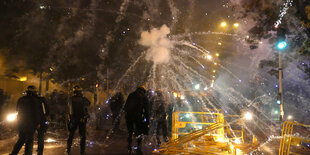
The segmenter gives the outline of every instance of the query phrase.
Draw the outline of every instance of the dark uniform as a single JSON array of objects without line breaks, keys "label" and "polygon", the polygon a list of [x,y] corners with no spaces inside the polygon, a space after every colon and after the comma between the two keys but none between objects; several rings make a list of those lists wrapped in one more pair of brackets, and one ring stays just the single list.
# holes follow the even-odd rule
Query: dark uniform
[{"label": "dark uniform", "polygon": [[160,131],[161,129],[165,142],[169,141],[168,140],[167,125],[167,119],[166,121],[167,115],[165,106],[165,102],[162,93],[160,91],[156,91],[156,96],[154,98],[154,119],[156,123],[156,137],[158,145],[162,144],[161,143],[160,138]]},{"label": "dark uniform", "polygon": [[47,102],[47,100],[43,97],[38,97],[40,102],[38,102],[37,109],[38,109],[39,121],[39,127],[37,131],[38,132],[37,136],[38,144],[38,151],[37,149],[38,155],[42,155],[43,154],[44,144],[44,136],[47,130],[48,124],[47,117],[49,113],[49,108]]},{"label": "dark uniform", "polygon": [[149,114],[148,110],[149,110],[148,106],[149,102],[146,94],[146,90],[142,87],[138,87],[137,89],[128,96],[124,109],[126,113],[126,115],[125,115],[128,133],[128,152],[131,153],[132,151],[132,145],[131,147],[132,141],[132,136],[134,129],[134,125],[136,128],[135,133],[137,137],[136,136],[138,147],[137,149],[138,153],[143,153],[141,152],[142,138],[143,134],[147,134],[148,130],[149,122]]},{"label": "dark uniform", "polygon": [[21,97],[18,101],[17,104],[16,110],[18,113],[17,119],[18,123],[19,138],[14,147],[11,153],[11,155],[17,155],[23,145],[25,144],[25,155],[32,155],[33,147],[33,136],[36,129],[39,123],[40,119],[39,111],[38,110],[37,106],[40,102],[41,100],[36,93],[36,88],[33,86],[29,86],[27,91],[26,92],[26,96]]},{"label": "dark uniform", "polygon": [[167,111],[166,111],[168,116],[167,121],[168,130],[169,136],[171,136],[172,124],[172,115],[174,111],[174,104],[173,103],[169,103],[167,107]]},{"label": "dark uniform", "polygon": [[150,121],[149,120],[150,125],[150,129],[149,134],[154,135],[155,135],[156,129],[155,131],[156,127],[156,123],[154,119],[154,114],[153,110],[154,106],[153,108],[154,102],[155,92],[153,90],[149,89],[147,92],[147,96],[149,101],[149,106],[148,104],[149,109],[149,113]]},{"label": "dark uniform", "polygon": [[83,97],[81,90],[78,89],[80,88],[75,88],[74,94],[75,95],[70,98],[69,103],[70,118],[68,126],[69,132],[70,130],[69,137],[67,143],[67,153],[70,154],[72,142],[74,135],[75,132],[78,126],[79,129],[80,139],[80,153],[81,155],[85,153],[86,137],[86,127],[87,119],[89,118],[89,114],[88,113],[87,108],[90,104],[90,102],[87,98]]},{"label": "dark uniform", "polygon": [[111,96],[111,98],[109,102],[110,102],[110,107],[112,114],[112,123],[114,127],[113,130],[115,131],[119,130],[120,120],[120,115],[119,117],[123,104],[124,104],[124,100],[123,96],[121,92],[116,93],[112,98]]}]

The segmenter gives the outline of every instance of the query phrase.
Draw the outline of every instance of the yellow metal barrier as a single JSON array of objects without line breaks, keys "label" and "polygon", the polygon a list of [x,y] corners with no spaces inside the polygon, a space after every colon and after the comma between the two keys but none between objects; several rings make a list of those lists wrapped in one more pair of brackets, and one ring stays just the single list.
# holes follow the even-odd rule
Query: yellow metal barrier
[{"label": "yellow metal barrier", "polygon": [[[239,121],[241,116],[235,116],[238,117],[235,122],[229,122],[227,123],[222,112],[215,110],[208,112],[186,112],[178,111],[173,113],[172,120],[172,137],[168,143],[162,144],[160,149],[154,151],[153,153],[168,154],[222,154],[232,154],[237,155],[243,154],[242,150],[246,150],[253,147],[252,145],[244,144],[243,133],[243,122]],[[234,124],[233,123],[242,127],[238,130],[234,130],[227,124]],[[226,136],[229,135],[230,139]]]},{"label": "yellow metal barrier", "polygon": [[[223,114],[216,111],[217,112],[186,112],[178,111],[173,113],[172,118],[172,139],[176,139],[179,137],[197,130],[203,129],[213,124],[218,123],[222,124],[224,127],[224,116]],[[224,135],[224,129],[223,127],[219,129],[217,129],[215,133],[213,134]]]},{"label": "yellow metal barrier", "polygon": [[[241,143],[243,144],[244,142],[244,123],[240,117],[239,115],[226,115],[225,118],[225,124],[231,124],[226,126],[225,127],[225,132],[230,139],[234,142]],[[239,121],[233,122],[226,122],[230,119],[227,118],[234,118],[238,120]],[[241,129],[235,129],[236,126],[240,128]]]},{"label": "yellow metal barrier", "polygon": [[[213,135],[205,135],[211,132],[220,128],[223,128],[223,124],[218,123],[214,123],[204,129],[198,130],[180,137],[176,139],[171,140],[167,143],[162,145],[158,152],[166,154],[175,154],[179,153],[192,154],[202,154],[216,152],[226,152],[230,151],[230,147],[228,143],[222,142],[216,142]],[[204,137],[198,141],[194,141],[196,140],[201,137]],[[191,141],[193,141],[194,142],[189,143],[187,143]]]},{"label": "yellow metal barrier", "polygon": [[298,146],[301,142],[305,142],[310,143],[310,139],[307,139],[299,137],[294,136],[293,133],[294,126],[299,126],[307,128],[310,128],[310,125],[306,125],[301,123],[291,121],[287,121],[283,123],[282,128],[281,137],[282,137],[280,142],[279,151],[279,155],[288,155],[294,152],[290,152],[291,145],[293,145]]}]

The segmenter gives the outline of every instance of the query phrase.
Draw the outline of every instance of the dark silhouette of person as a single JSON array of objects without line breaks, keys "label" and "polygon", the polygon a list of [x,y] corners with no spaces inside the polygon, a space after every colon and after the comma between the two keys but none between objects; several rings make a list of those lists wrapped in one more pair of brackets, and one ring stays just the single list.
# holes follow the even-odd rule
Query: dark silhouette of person
[{"label": "dark silhouette of person", "polygon": [[117,92],[114,96],[112,96],[109,102],[110,108],[112,113],[112,117],[113,131],[119,131],[120,121],[120,115],[124,102],[124,98],[121,92]]},{"label": "dark silhouette of person", "polygon": [[41,117],[40,118],[40,113],[38,110],[38,106],[41,102],[41,98],[37,95],[37,91],[35,86],[28,86],[26,91],[26,95],[18,99],[16,110],[18,114],[17,117],[18,130],[19,134],[19,138],[14,147],[11,153],[11,155],[17,155],[23,145],[25,144],[25,150],[24,154],[27,155],[32,155],[33,149],[33,139],[34,133],[39,124]]},{"label": "dark silhouette of person", "polygon": [[168,131],[168,135],[171,136],[172,124],[172,117],[174,110],[174,105],[171,101],[171,103],[169,103],[167,107],[167,111],[166,111],[168,116],[167,121]]},{"label": "dark silhouette of person", "polygon": [[64,125],[66,124],[67,116],[66,114],[68,110],[67,102],[68,104],[68,97],[67,95],[64,91],[60,91],[58,95],[57,108],[57,121],[63,125]]},{"label": "dark silhouette of person", "polygon": [[154,101],[155,91],[151,89],[148,89],[147,92],[148,99],[149,101],[149,106],[148,104],[149,110],[149,115],[150,119],[149,121],[150,125],[150,129],[149,134],[154,135],[155,135],[156,129],[156,121],[154,119],[154,114],[153,109]]},{"label": "dark silhouette of person", "polygon": [[142,137],[148,133],[149,123],[149,109],[148,105],[149,103],[146,92],[145,88],[143,86],[139,86],[134,92],[130,93],[126,101],[124,109],[125,113],[125,117],[127,126],[128,134],[128,153],[131,154],[132,152],[132,135],[134,131],[137,141],[137,152],[138,154],[142,154]]},{"label": "dark silhouette of person", "polygon": [[70,119],[68,125],[69,133],[69,137],[67,141],[67,154],[70,154],[71,152],[72,141],[74,137],[74,134],[78,126],[79,129],[80,139],[80,154],[83,155],[85,154],[86,136],[86,128],[87,120],[89,117],[88,111],[87,109],[90,104],[90,102],[87,98],[83,96],[82,91],[82,90],[79,86],[75,86],[73,92],[74,95],[69,99],[69,115]]},{"label": "dark silhouette of person", "polygon": [[155,94],[153,103],[154,108],[153,109],[154,115],[154,119],[156,126],[156,135],[157,143],[160,147],[161,142],[160,139],[160,131],[162,131],[163,137],[165,142],[167,142],[168,141],[167,120],[166,121],[167,115],[165,105],[165,103],[163,95],[161,91],[156,91]]},{"label": "dark silhouette of person", "polygon": [[56,121],[56,119],[58,111],[57,106],[58,108],[57,102],[59,94],[59,92],[55,89],[54,89],[50,96],[49,104],[51,105],[50,108],[50,115],[49,113],[51,121]]}]

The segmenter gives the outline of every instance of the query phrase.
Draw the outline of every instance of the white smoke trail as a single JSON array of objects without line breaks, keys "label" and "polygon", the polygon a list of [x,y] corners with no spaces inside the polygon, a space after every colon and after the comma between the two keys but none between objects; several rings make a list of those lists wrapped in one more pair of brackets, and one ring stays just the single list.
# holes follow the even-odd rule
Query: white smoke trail
[{"label": "white smoke trail", "polygon": [[113,40],[115,32],[119,29],[119,23],[123,20],[125,16],[125,12],[127,11],[128,5],[130,1],[131,0],[124,0],[121,5],[119,11],[119,15],[117,16],[115,21],[116,25],[113,30],[110,30],[105,38],[106,38],[106,43],[105,41],[104,48],[106,49],[108,48],[110,44]]},{"label": "white smoke trail", "polygon": [[125,74],[121,77],[117,83],[116,88],[115,86],[114,90],[118,88],[123,79],[128,75],[128,73],[132,71],[132,67],[133,69],[136,65],[145,54],[143,54],[145,53],[141,54],[131,66],[126,70]]},{"label": "white smoke trail", "polygon": [[[130,0],[124,0],[121,5],[119,10],[119,14],[116,18],[115,23],[116,24],[113,30],[110,30],[107,34],[105,38],[106,40],[103,46],[103,47],[102,51],[106,51],[104,53],[100,53],[99,55],[102,60],[104,61],[105,58],[108,54],[108,52],[107,52],[110,45],[113,41],[114,37],[114,35],[119,28],[119,23],[124,19],[125,15],[125,13],[127,10]],[[104,79],[105,77],[101,71],[102,69],[103,71],[105,66],[103,63],[98,66],[98,70],[97,75],[100,79]]]},{"label": "white smoke trail", "polygon": [[172,30],[178,21],[178,17],[180,13],[180,11],[176,8],[173,0],[169,0],[168,3],[171,13],[173,21],[172,19],[171,29],[172,27]]},{"label": "white smoke trail", "polygon": [[[82,9],[81,7],[80,9],[80,4],[78,1],[71,4],[72,5],[71,9],[72,8],[71,12],[72,16],[67,16],[63,17],[60,19],[60,23],[57,28],[57,31],[54,38],[58,38],[59,41],[54,44],[50,49],[49,52],[51,54],[48,54],[49,58],[48,60],[53,60],[52,57],[56,55],[57,55],[57,49],[61,48],[63,46],[70,49],[73,45],[78,43],[82,41],[87,37],[91,37],[94,31],[94,26],[97,18],[96,15],[95,11],[97,7],[97,0],[91,0],[90,7],[89,11],[85,14],[89,17],[89,23],[80,23],[79,28],[75,31],[73,36],[67,38],[64,34],[64,30],[66,26],[70,26],[66,24],[69,19],[75,17],[77,14],[77,10]],[[69,50],[63,50],[65,51],[61,53],[62,57],[57,58],[58,64],[62,64],[66,62],[66,60],[68,60],[69,53],[73,51]],[[59,66],[53,66],[54,71],[58,70]],[[58,7],[51,7],[54,9],[58,9],[60,8]],[[65,8],[61,8],[59,9],[64,9]],[[66,3],[62,4],[65,5]]]},{"label": "white smoke trail", "polygon": [[96,0],[92,0],[90,4],[90,9],[87,13],[88,18],[89,16],[89,21],[91,21],[87,24],[85,24],[81,25],[79,29],[75,32],[73,37],[66,40],[65,39],[64,45],[66,46],[70,46],[76,43],[82,42],[81,41],[85,38],[89,37],[93,34],[94,30],[93,27],[95,24],[96,19],[96,15],[94,9],[95,11],[97,6],[97,2]]},{"label": "white smoke trail", "polygon": [[160,29],[156,28],[154,28],[149,32],[150,31],[145,31],[141,33],[141,39],[139,40],[139,44],[140,44],[149,48],[149,49],[146,54],[146,60],[154,62],[156,64],[168,63],[170,59],[171,55],[170,49],[172,48],[172,43],[167,37],[167,36],[170,32],[170,29],[165,25],[163,25]]}]

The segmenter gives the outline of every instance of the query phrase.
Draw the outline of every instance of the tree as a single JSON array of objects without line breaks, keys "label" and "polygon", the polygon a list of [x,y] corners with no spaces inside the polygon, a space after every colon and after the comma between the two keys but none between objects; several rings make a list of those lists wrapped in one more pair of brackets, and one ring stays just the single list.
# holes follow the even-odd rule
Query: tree
[{"label": "tree", "polygon": [[[29,70],[34,74],[41,76],[44,72],[47,78],[53,78],[53,82],[64,83],[68,81],[73,81],[77,82],[82,81],[81,78],[87,76],[91,83],[97,82],[96,73],[96,68],[99,62],[98,53],[99,46],[102,40],[95,35],[93,35],[91,30],[94,25],[95,14],[89,10],[90,4],[86,4],[63,2],[62,0],[41,2],[37,1],[15,1],[5,0],[0,2],[0,13],[5,16],[0,19],[1,36],[0,37],[0,48],[6,50],[0,50],[1,54],[5,56],[6,71],[7,75],[13,75],[22,71]],[[60,6],[70,6],[68,7],[58,7]],[[97,27],[103,27],[101,25]]]},{"label": "tree", "polygon": [[[293,54],[295,58],[301,60],[305,58],[310,56],[310,51],[309,49],[310,45],[309,41],[310,35],[310,2],[301,0],[294,0],[292,5],[282,19],[280,27],[286,30],[290,38],[286,38],[289,40],[291,49],[297,49],[298,52]],[[283,1],[263,0],[250,0],[252,1],[245,0],[241,0],[242,12],[242,18],[249,17],[256,21],[256,25],[251,29],[250,28],[249,32],[252,38],[257,39],[269,39],[270,44],[275,44],[276,39],[276,35],[271,35],[270,32],[276,32],[275,23],[279,18],[280,10],[284,11],[283,10]],[[267,73],[277,76],[276,71],[277,66],[273,64],[278,61],[275,59],[273,60],[262,60],[260,66],[263,67],[271,67],[271,70]],[[309,74],[306,70],[308,69],[302,69],[309,77]],[[289,61],[293,61],[291,58],[287,57],[285,58]],[[304,66],[298,68],[306,68]],[[303,26],[303,29],[299,28]]]}]

